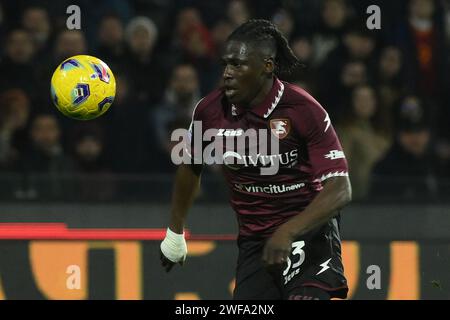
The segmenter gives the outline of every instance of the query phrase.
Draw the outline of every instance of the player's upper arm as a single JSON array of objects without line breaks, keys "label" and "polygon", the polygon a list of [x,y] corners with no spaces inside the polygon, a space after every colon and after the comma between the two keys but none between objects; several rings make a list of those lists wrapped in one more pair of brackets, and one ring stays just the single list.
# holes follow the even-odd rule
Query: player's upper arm
[{"label": "player's upper arm", "polygon": [[189,164],[191,168],[196,175],[200,175],[203,168],[203,159],[202,155],[204,146],[203,145],[203,129],[204,115],[202,102],[205,98],[201,98],[193,110],[192,119],[190,125],[188,129],[188,140],[185,149],[189,159]]},{"label": "player's upper arm", "polygon": [[299,124],[298,130],[302,138],[306,140],[309,159],[314,171],[316,178],[322,181],[332,177],[343,176],[348,176],[348,165],[340,142],[328,114],[325,110],[318,102],[311,98],[311,100],[306,100],[305,104],[300,108],[298,116]]}]

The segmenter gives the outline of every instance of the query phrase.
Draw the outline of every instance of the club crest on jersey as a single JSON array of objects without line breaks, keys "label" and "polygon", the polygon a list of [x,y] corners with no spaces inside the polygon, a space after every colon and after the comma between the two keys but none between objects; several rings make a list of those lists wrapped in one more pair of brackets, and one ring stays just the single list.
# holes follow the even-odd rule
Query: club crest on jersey
[{"label": "club crest on jersey", "polygon": [[232,116],[237,116],[237,109],[235,105],[233,104],[231,107],[231,112]]},{"label": "club crest on jersey", "polygon": [[289,134],[291,127],[290,120],[288,119],[271,119],[270,122],[270,126],[272,134],[279,139],[283,139]]}]

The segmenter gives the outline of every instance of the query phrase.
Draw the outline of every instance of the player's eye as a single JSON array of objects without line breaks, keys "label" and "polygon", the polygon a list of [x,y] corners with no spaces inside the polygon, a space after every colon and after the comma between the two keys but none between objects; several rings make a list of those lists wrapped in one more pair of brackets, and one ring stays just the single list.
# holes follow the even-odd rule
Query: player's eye
[{"label": "player's eye", "polygon": [[238,68],[242,67],[242,63],[238,61],[233,61],[232,64],[233,67]]}]

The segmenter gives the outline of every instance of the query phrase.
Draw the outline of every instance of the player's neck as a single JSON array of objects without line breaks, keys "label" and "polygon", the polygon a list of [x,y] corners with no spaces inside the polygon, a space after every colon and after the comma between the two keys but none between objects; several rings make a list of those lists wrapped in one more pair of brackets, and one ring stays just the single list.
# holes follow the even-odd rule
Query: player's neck
[{"label": "player's neck", "polygon": [[261,87],[261,88],[258,93],[255,97],[249,104],[250,107],[253,107],[258,105],[262,103],[271,90],[274,82],[274,77],[270,77],[272,78],[266,80]]}]

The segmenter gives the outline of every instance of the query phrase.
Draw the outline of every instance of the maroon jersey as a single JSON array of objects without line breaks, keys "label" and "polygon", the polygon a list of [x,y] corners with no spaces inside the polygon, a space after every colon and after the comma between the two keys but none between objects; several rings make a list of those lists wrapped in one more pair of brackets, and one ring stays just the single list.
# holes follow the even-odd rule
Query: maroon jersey
[{"label": "maroon jersey", "polygon": [[[203,134],[207,129],[217,129],[216,137],[237,138],[249,129],[267,129],[268,134],[265,140],[258,136],[258,144],[270,145],[270,139],[278,139],[279,148],[276,154],[271,153],[272,148],[268,148],[268,153],[245,154],[245,150],[230,150],[228,144],[224,149],[224,173],[231,194],[230,199],[231,205],[236,212],[239,224],[239,232],[241,236],[270,236],[278,226],[304,210],[321,190],[323,181],[329,178],[348,175],[347,163],[335,131],[325,110],[312,96],[302,89],[292,84],[275,79],[272,89],[262,103],[250,109],[245,106],[230,104],[221,90],[214,91],[200,101],[194,112],[193,121],[201,121]],[[261,175],[261,168],[273,164],[273,159],[278,161],[279,169],[275,175]],[[193,159],[198,158],[208,143],[203,143],[203,148],[193,148]],[[227,164],[227,154],[240,159],[240,164]],[[195,132],[191,126],[191,140],[195,141]]]}]

